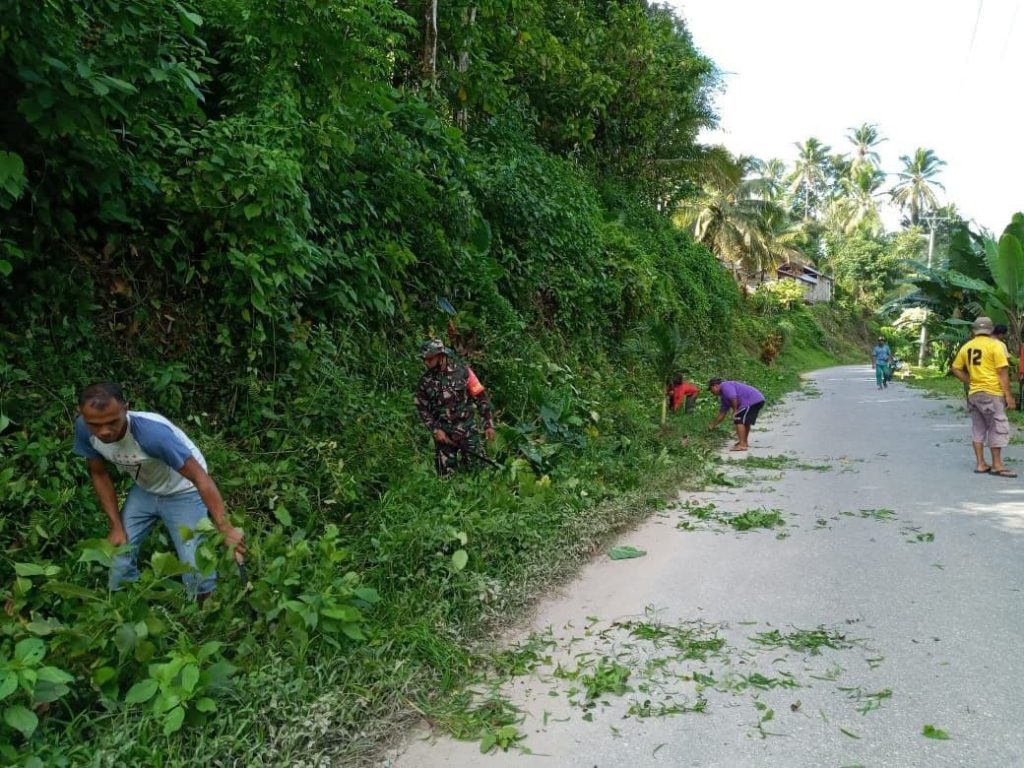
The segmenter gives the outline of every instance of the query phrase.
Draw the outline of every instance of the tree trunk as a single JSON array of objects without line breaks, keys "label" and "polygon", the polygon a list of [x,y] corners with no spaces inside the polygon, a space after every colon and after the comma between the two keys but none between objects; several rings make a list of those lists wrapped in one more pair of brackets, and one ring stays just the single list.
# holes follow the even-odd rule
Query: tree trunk
[{"label": "tree trunk", "polygon": [[431,81],[436,80],[437,34],[437,0],[427,0],[424,5],[424,40],[422,60],[422,68],[424,76]]},{"label": "tree trunk", "polygon": [[[458,111],[456,117],[456,122],[461,129],[465,132],[468,122],[468,109],[463,105]],[[459,72],[464,73],[468,71],[469,59],[469,53],[466,49],[460,52],[457,68]],[[475,22],[476,12],[476,7],[465,10],[463,16],[466,27],[472,27]]]}]

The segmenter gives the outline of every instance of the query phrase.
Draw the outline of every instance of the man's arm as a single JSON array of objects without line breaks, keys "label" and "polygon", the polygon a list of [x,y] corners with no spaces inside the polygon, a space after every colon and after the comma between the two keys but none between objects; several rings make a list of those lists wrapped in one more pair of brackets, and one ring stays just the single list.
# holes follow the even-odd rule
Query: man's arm
[{"label": "man's arm", "polygon": [[1006,408],[1013,409],[1017,406],[1011,389],[1009,379],[1008,366],[997,368],[997,374],[1006,402]]},{"label": "man's arm", "polygon": [[493,413],[493,408],[488,393],[472,370],[468,368],[467,387],[468,393],[473,400],[483,422],[486,439],[490,441],[495,438],[495,433]]},{"label": "man's arm", "polygon": [[127,538],[121,518],[118,506],[117,497],[113,482],[107,469],[105,461],[101,459],[88,459],[88,467],[92,483],[101,506],[109,521],[110,529],[107,537],[111,544],[118,546],[127,544]]},{"label": "man's arm", "polygon": [[244,555],[246,551],[242,532],[232,526],[226,516],[224,503],[218,488],[210,476],[194,457],[190,457],[178,471],[182,476],[191,481],[196,488],[206,507],[214,524],[224,536],[225,545],[236,555]]},{"label": "man's arm", "polygon": [[964,369],[954,367],[950,367],[950,373],[965,384],[970,384],[970,377]]},{"label": "man's arm", "polygon": [[424,425],[432,434],[435,441],[442,444],[452,444],[451,440],[434,417],[426,395],[423,390],[423,386],[421,382],[414,397],[414,403],[421,421]]}]

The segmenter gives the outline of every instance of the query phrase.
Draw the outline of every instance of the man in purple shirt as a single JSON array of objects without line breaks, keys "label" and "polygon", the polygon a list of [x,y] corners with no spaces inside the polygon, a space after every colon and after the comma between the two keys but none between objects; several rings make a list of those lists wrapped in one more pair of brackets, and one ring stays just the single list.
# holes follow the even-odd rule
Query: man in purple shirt
[{"label": "man in purple shirt", "polygon": [[721,400],[720,411],[709,426],[709,430],[716,428],[722,421],[731,409],[733,413],[733,420],[737,435],[737,442],[730,450],[735,451],[748,451],[748,438],[750,429],[756,421],[759,412],[764,404],[764,396],[759,390],[741,382],[714,378],[709,381],[708,389]]}]

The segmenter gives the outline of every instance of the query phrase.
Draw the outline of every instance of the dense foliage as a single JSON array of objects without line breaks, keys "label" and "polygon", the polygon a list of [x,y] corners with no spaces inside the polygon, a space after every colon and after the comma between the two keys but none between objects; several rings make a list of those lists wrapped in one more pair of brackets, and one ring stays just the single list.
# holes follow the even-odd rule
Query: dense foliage
[{"label": "dense foliage", "polygon": [[[736,326],[742,300],[728,272],[663,213],[696,186],[697,132],[711,123],[715,70],[671,11],[641,2],[482,2],[474,7],[439,5],[436,51],[428,50],[424,3],[369,0],[282,3],[263,0],[14,0],[0,22],[0,97],[10,108],[0,118],[0,494],[0,592],[0,761],[12,764],[325,764],[369,751],[414,707],[442,719],[445,703],[470,663],[464,642],[484,624],[528,600],[532,586],[565,573],[607,533],[643,512],[657,495],[656,482],[699,465],[702,447],[679,439],[693,424],[656,428],[662,384],[644,349],[649,327],[681,328],[693,374],[741,373],[772,392],[792,382],[785,375],[739,361],[789,341],[806,352],[822,340],[809,310],[769,303]],[[103,515],[69,439],[77,389],[105,377],[125,382],[135,407],[165,412],[202,447],[236,524],[248,533],[250,586],[243,585],[212,534],[200,551],[204,567],[220,566],[220,588],[201,608],[185,600],[166,536],[155,532],[139,585],[114,594],[104,588],[110,553]],[[444,482],[432,474],[428,435],[414,421],[410,395],[418,373],[417,342],[448,325],[437,298],[457,308],[452,338],[491,390],[501,421],[496,472]]]}]

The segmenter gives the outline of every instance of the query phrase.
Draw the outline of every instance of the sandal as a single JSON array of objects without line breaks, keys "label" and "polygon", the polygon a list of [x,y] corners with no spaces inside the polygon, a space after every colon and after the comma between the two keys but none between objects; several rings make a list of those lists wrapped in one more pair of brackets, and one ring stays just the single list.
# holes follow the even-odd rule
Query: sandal
[{"label": "sandal", "polygon": [[1001,477],[1011,478],[1015,478],[1018,476],[1017,473],[1004,467],[1000,469],[992,469],[990,472],[991,475]]},{"label": "sandal", "polygon": [[975,469],[974,472],[976,474],[987,474],[991,472],[991,467],[988,467],[984,469]]}]

